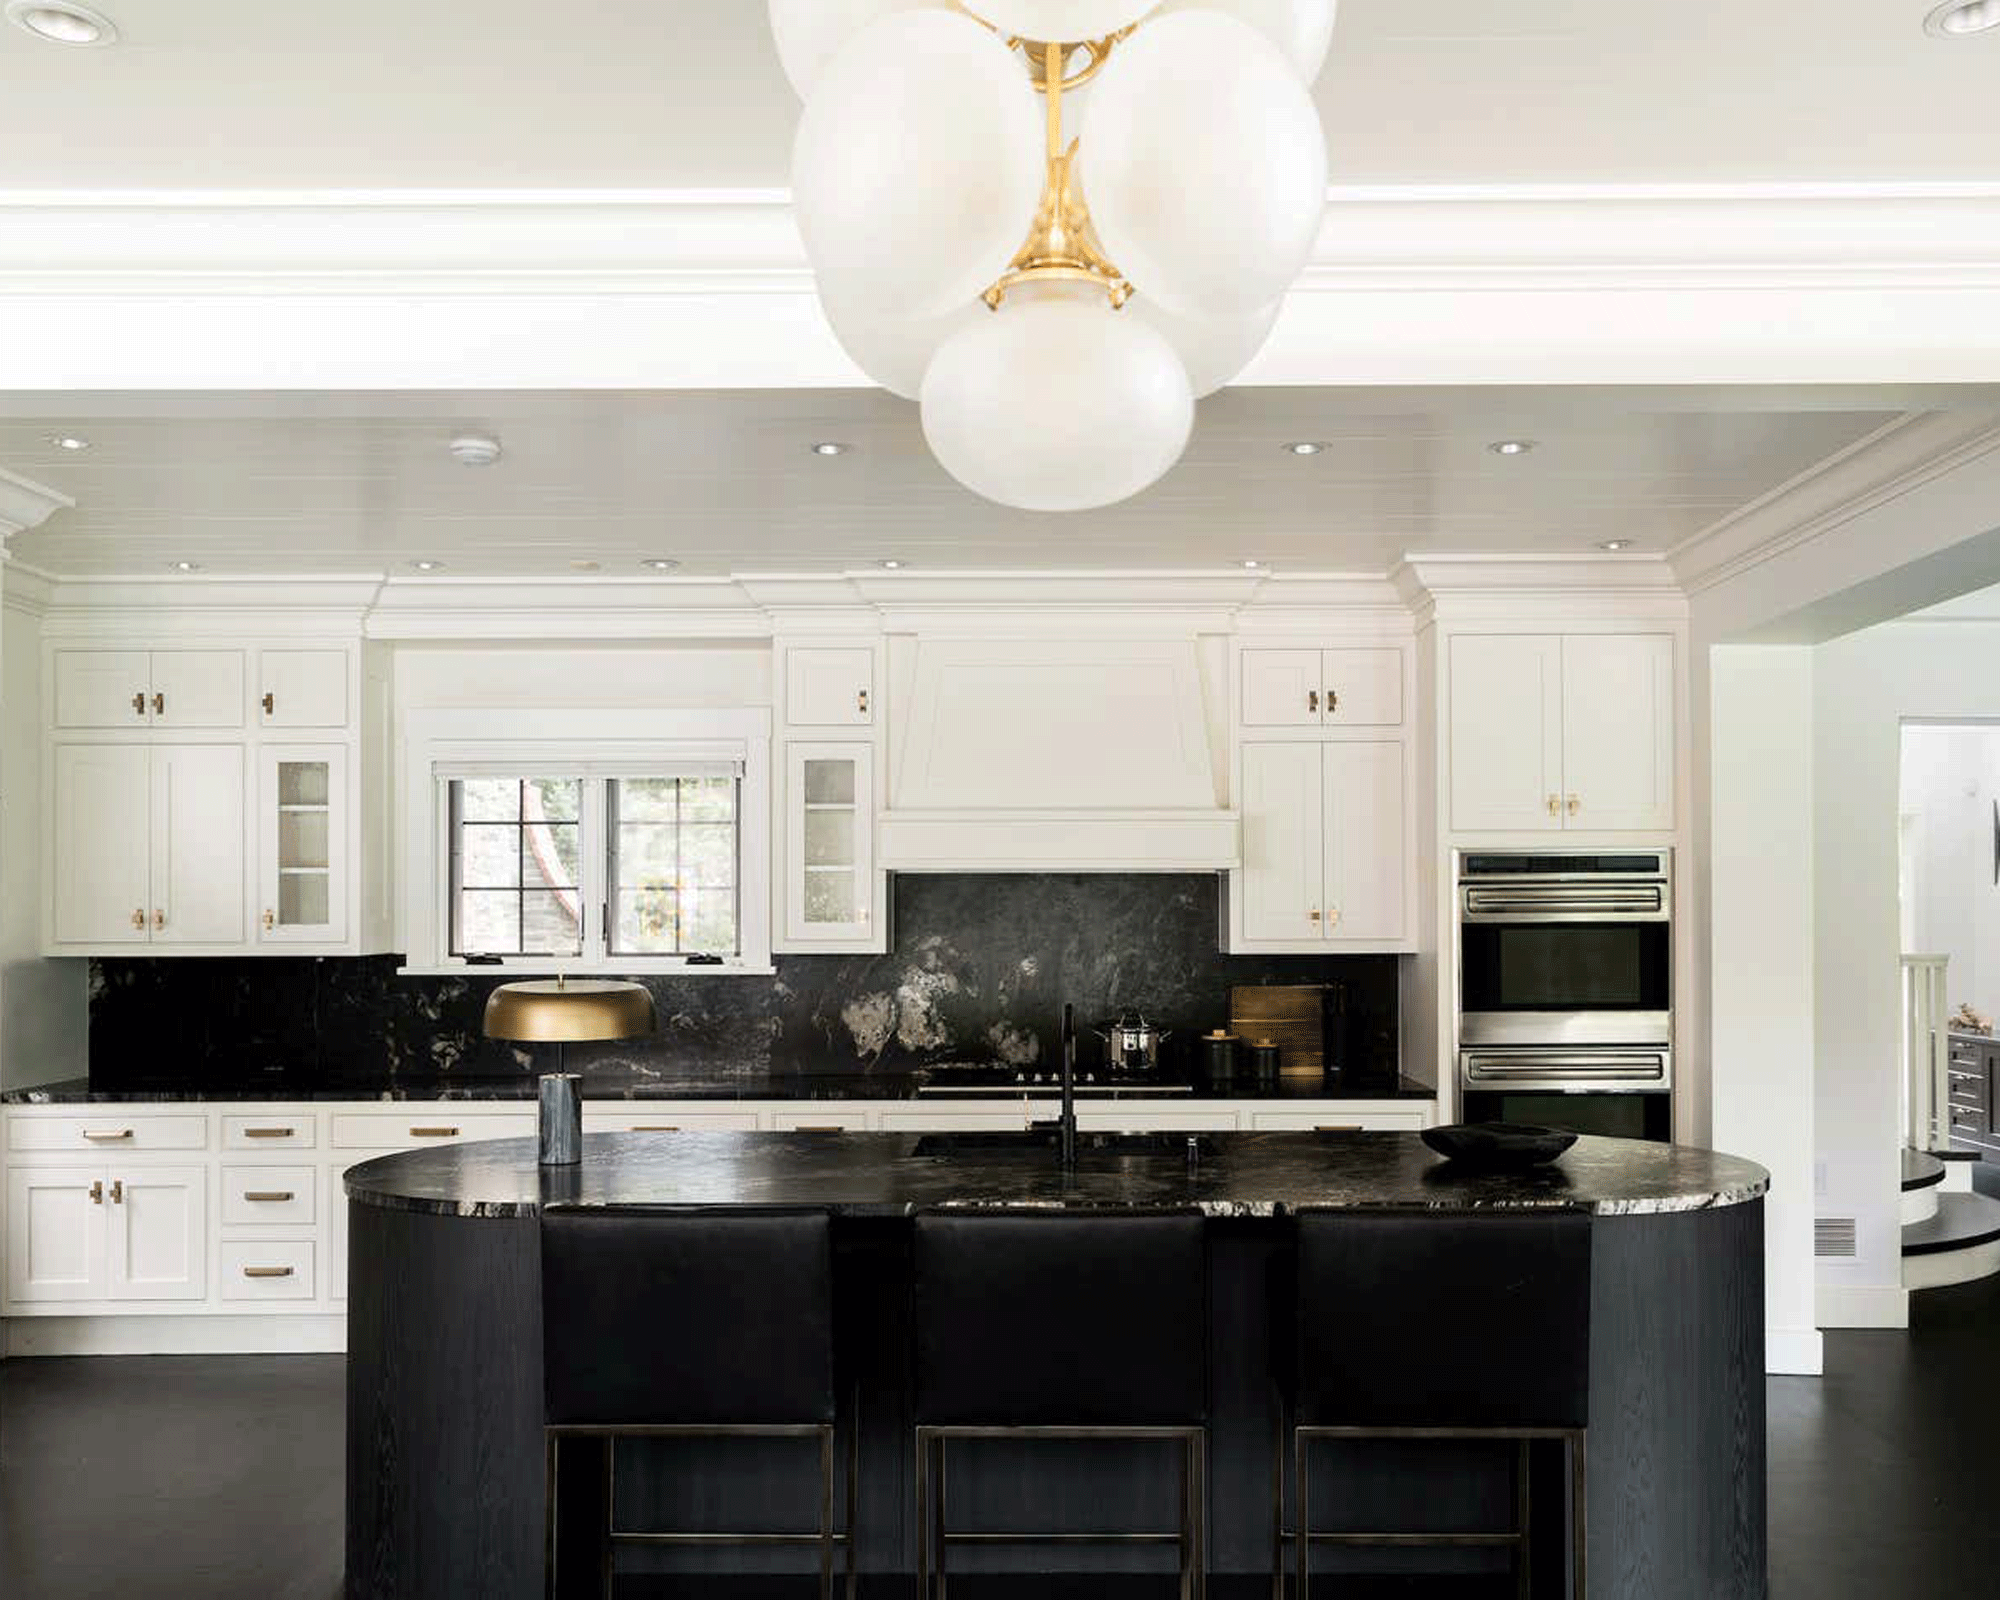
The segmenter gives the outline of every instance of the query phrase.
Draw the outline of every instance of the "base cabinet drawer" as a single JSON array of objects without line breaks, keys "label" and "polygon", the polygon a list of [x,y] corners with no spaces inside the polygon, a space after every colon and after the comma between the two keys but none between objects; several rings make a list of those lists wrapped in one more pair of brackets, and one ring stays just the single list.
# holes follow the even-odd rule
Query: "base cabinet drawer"
[{"label": "base cabinet drawer", "polygon": [[1234,1131],[1239,1124],[1235,1111],[1196,1104],[1177,1105],[1167,1110],[1156,1105],[1136,1106],[1092,1104],[1078,1107],[1077,1120],[1081,1131],[1157,1133]]},{"label": "base cabinet drawer", "polygon": [[1252,1131],[1296,1131],[1319,1132],[1369,1131],[1419,1131],[1430,1125],[1430,1113],[1420,1109],[1385,1109],[1376,1107],[1344,1106],[1337,1103],[1310,1110],[1254,1111],[1250,1113],[1249,1126]]},{"label": "base cabinet drawer", "polygon": [[312,1115],[284,1114],[280,1115],[227,1115],[222,1118],[222,1148],[232,1150],[312,1149],[317,1145],[317,1119]]},{"label": "base cabinet drawer", "polygon": [[868,1123],[867,1114],[861,1110],[830,1108],[824,1111],[780,1112],[773,1114],[772,1126],[775,1131],[805,1133],[859,1131],[866,1130]]},{"label": "base cabinet drawer", "polygon": [[332,1147],[339,1149],[381,1150],[409,1148],[474,1140],[532,1136],[536,1133],[536,1114],[532,1111],[515,1114],[466,1116],[432,1106],[415,1106],[409,1112],[336,1114],[332,1119]]},{"label": "base cabinet drawer", "polygon": [[8,1119],[8,1149],[19,1152],[91,1152],[111,1154],[135,1150],[202,1150],[208,1148],[208,1118],[203,1115],[124,1115],[115,1111],[108,1115],[34,1117],[16,1116]]},{"label": "base cabinet drawer", "polygon": [[225,1241],[220,1245],[221,1297],[226,1300],[309,1300],[315,1298],[313,1242],[307,1241]]},{"label": "base cabinet drawer", "polygon": [[690,1112],[672,1109],[649,1111],[642,1106],[613,1110],[586,1106],[583,1113],[584,1132],[661,1132],[754,1131],[759,1127],[756,1111]]},{"label": "base cabinet drawer", "polygon": [[222,1170],[221,1197],[221,1220],[224,1226],[249,1226],[275,1224],[312,1224],[315,1213],[316,1170],[311,1167],[225,1165]]}]

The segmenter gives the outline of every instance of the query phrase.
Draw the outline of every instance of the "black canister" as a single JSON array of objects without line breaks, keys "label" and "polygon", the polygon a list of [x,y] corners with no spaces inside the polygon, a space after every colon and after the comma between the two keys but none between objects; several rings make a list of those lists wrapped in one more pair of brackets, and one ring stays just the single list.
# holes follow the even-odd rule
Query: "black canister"
[{"label": "black canister", "polygon": [[1237,1076],[1239,1039],[1235,1036],[1218,1029],[1202,1038],[1203,1076],[1208,1083],[1229,1083]]},{"label": "black canister", "polygon": [[1259,1084],[1276,1084],[1281,1074],[1281,1047],[1270,1040],[1257,1040],[1247,1045],[1244,1051],[1247,1067],[1247,1077]]}]

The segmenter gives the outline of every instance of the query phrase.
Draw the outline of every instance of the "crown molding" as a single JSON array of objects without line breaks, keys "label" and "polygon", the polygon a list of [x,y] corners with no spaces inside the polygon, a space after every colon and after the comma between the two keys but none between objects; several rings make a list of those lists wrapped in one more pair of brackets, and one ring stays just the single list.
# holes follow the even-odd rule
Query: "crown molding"
[{"label": "crown molding", "polygon": [[42,569],[17,560],[5,560],[4,549],[0,549],[0,608],[40,620],[47,613],[57,580]]},{"label": "crown molding", "polygon": [[7,559],[7,542],[14,535],[38,527],[55,511],[73,507],[74,500],[60,491],[0,467],[0,561]]},{"label": "crown molding", "polygon": [[1820,538],[2000,449],[2000,412],[1981,409],[1904,414],[1673,547],[1668,556],[1682,588],[1693,597]]},{"label": "crown molding", "polygon": [[1687,601],[1664,555],[1592,552],[1558,556],[1538,554],[1505,555],[1411,554],[1389,577],[1420,629],[1434,622],[1543,618],[1555,621],[1604,616],[1674,622],[1687,618]]}]

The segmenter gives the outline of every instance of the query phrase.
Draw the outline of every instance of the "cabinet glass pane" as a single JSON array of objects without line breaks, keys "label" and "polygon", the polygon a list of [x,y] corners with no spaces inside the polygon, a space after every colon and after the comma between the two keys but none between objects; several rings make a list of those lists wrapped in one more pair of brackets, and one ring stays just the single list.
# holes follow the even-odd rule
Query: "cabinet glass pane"
[{"label": "cabinet glass pane", "polygon": [[281,876],[279,882],[278,920],[282,926],[316,927],[326,925],[330,919],[329,891],[330,881],[326,873],[288,873]]},{"label": "cabinet glass pane", "polygon": [[851,925],[859,920],[855,873],[850,869],[809,870],[804,878],[804,916],[808,923]]},{"label": "cabinet glass pane", "polygon": [[856,764],[849,760],[810,760],[804,761],[804,781],[805,801],[808,806],[821,804],[852,805],[855,801]]},{"label": "cabinet glass pane", "polygon": [[278,769],[279,804],[286,806],[299,805],[325,806],[330,803],[330,769],[328,763],[321,761],[306,762],[280,762]]},{"label": "cabinet glass pane", "polygon": [[326,868],[329,864],[329,814],[323,811],[282,811],[279,818],[279,865],[281,870],[303,868]]},{"label": "cabinet glass pane", "polygon": [[809,866],[852,866],[855,858],[855,811],[849,810],[807,811],[804,818],[804,863]]}]

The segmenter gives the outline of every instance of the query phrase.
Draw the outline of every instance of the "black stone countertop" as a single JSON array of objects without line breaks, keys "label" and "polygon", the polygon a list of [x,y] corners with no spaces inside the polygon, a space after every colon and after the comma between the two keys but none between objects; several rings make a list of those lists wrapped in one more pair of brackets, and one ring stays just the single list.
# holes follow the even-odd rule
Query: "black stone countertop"
[{"label": "black stone countertop", "polygon": [[928,1206],[1130,1209],[1193,1206],[1212,1216],[1268,1217],[1304,1207],[1470,1210],[1559,1208],[1612,1216],[1692,1211],[1749,1202],[1766,1192],[1769,1173],[1749,1161],[1687,1147],[1585,1136],[1554,1164],[1519,1174],[1463,1174],[1406,1132],[1351,1133],[1226,1133],[1200,1136],[1201,1160],[1191,1166],[1180,1139],[1150,1141],[1142,1149],[1084,1147],[1067,1183],[1047,1149],[988,1142],[973,1134],[951,1149],[951,1137],[884,1133],[823,1134],[615,1133],[585,1135],[584,1161],[574,1168],[541,1169],[534,1139],[481,1141],[383,1156],[348,1169],[345,1190],[356,1203],[463,1217],[517,1217],[554,1202],[605,1207],[632,1205],[811,1206],[850,1216],[900,1216]]},{"label": "black stone countertop", "polygon": [[[0,1093],[0,1104],[274,1103],[396,1101],[532,1101],[537,1094],[535,1073],[502,1076],[386,1078],[306,1085],[274,1080],[245,1084],[164,1083],[98,1091],[82,1078]],[[922,1088],[951,1081],[950,1070],[889,1074],[839,1073],[672,1079],[633,1074],[592,1073],[585,1076],[582,1095],[590,1101],[652,1100],[779,1101],[915,1100]],[[1284,1079],[1270,1085],[1241,1080],[1224,1085],[1197,1084],[1185,1093],[1162,1094],[1141,1088],[1079,1097],[1084,1104],[1136,1098],[1163,1103],[1192,1100],[1314,1101],[1330,1100],[1435,1099],[1435,1089],[1403,1077],[1393,1082],[1330,1083],[1322,1079]],[[945,1107],[961,1099],[1011,1099],[1023,1094],[1054,1098],[1055,1084],[994,1085],[977,1093],[923,1094],[924,1101]]]}]

